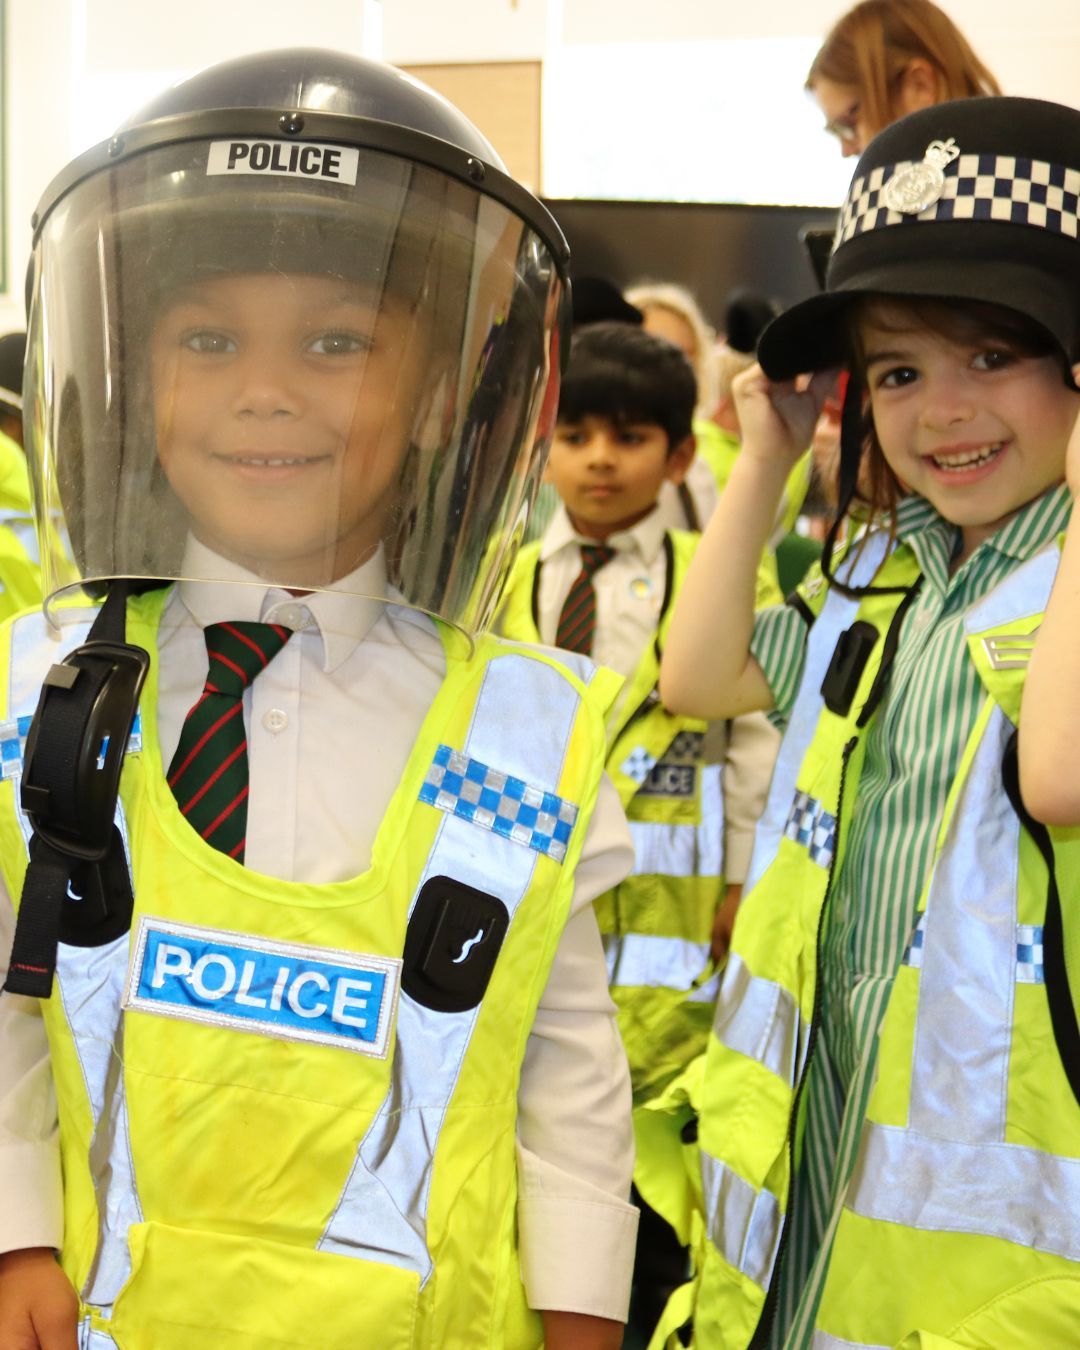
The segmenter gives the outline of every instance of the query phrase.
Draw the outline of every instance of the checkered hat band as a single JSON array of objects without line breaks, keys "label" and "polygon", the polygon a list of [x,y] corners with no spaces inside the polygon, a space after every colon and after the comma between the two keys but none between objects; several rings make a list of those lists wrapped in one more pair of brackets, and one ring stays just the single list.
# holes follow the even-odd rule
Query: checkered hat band
[{"label": "checkered hat band", "polygon": [[885,187],[895,175],[912,167],[911,161],[877,168],[853,181],[839,219],[834,249],[860,234],[883,227],[926,221],[993,221],[1032,226],[1075,239],[1080,238],[1080,170],[1015,156],[962,154],[944,169],[945,179],[940,198],[918,214],[905,214],[889,208],[882,199]]},{"label": "checkered hat band", "polygon": [[440,744],[419,794],[420,801],[545,855],[560,863],[566,857],[567,847],[580,810],[576,805],[544,789],[501,771],[448,746]]}]

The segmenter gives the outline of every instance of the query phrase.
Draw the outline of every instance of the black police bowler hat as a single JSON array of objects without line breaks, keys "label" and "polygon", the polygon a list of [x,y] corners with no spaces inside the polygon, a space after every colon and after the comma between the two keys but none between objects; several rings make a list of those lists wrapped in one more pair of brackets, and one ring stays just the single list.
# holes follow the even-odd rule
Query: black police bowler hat
[{"label": "black police bowler hat", "polygon": [[778,379],[844,364],[848,356],[848,312],[857,297],[873,295],[993,302],[1034,320],[1054,338],[1071,364],[1080,358],[1080,111],[1036,99],[983,97],[945,103],[914,113],[880,132],[861,156],[841,213],[824,292],[790,308],[764,331],[757,355],[769,378]]}]

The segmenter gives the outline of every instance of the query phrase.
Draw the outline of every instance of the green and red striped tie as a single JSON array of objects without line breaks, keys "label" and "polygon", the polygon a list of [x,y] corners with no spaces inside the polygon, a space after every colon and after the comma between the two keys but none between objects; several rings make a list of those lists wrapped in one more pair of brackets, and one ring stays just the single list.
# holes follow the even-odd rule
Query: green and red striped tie
[{"label": "green and red striped tie", "polygon": [[242,863],[244,859],[249,781],[249,769],[242,703],[243,692],[292,636],[292,630],[279,625],[240,621],[212,624],[203,629],[209,657],[209,670],[203,693],[188,713],[168,773],[168,783],[186,819],[209,844]]},{"label": "green and red striped tie", "polygon": [[591,656],[596,621],[596,594],[592,578],[614,555],[616,550],[610,546],[580,545],[581,571],[573,582],[562,607],[556,633],[555,645],[565,650]]}]

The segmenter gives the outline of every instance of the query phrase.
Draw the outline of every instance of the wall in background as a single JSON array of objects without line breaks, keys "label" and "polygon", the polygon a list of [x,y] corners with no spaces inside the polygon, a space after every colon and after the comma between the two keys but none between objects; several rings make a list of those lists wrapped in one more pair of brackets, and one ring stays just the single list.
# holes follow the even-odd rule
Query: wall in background
[{"label": "wall in background", "polygon": [[[464,0],[240,0],[187,0],[174,7],[152,0],[6,0],[7,217],[9,295],[0,297],[0,331],[22,324],[22,282],[29,254],[31,212],[50,178],[78,152],[106,136],[118,120],[172,79],[223,57],[276,46],[327,45],[384,57],[401,65],[543,62],[542,188],[548,195],[610,195],[803,200],[811,189],[821,205],[839,200],[850,168],[820,133],[820,116],[800,91],[804,67],[830,23],[848,7],[843,0],[768,0],[756,6],[700,0]],[[944,4],[1009,91],[1075,102],[1080,39],[1074,0],[944,0]],[[498,127],[488,131],[500,151]]]}]

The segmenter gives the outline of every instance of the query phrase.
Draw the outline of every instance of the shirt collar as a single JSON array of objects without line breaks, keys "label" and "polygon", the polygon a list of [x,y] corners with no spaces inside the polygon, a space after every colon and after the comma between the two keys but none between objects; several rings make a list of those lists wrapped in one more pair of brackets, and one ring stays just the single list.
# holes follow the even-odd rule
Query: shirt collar
[{"label": "shirt collar", "polygon": [[[1071,509],[1071,495],[1066,484],[1060,484],[1024,505],[1016,515],[977,549],[973,557],[987,549],[1018,562],[1026,561],[1053,540],[1067,525]],[[959,530],[943,518],[926,499],[912,493],[900,499],[896,511],[897,538],[912,547],[923,569],[944,588],[948,578],[948,567],[958,545]]]},{"label": "shirt collar", "polygon": [[[644,518],[625,530],[618,531],[608,536],[604,543],[618,552],[635,554],[647,565],[651,565],[663,547],[666,530],[660,510],[656,505]],[[542,538],[540,550],[540,560],[545,563],[565,548],[579,549],[582,545],[594,545],[600,542],[576,532],[571,522],[564,505],[560,503]]]},{"label": "shirt collar", "polygon": [[180,598],[199,627],[235,620],[278,623],[297,631],[318,631],[323,643],[323,669],[329,673],[338,667],[366,637],[389,603],[398,601],[389,591],[383,549],[351,573],[333,583],[327,589],[296,596],[213,552],[194,538],[189,538],[184,554],[183,577],[178,586]]}]

